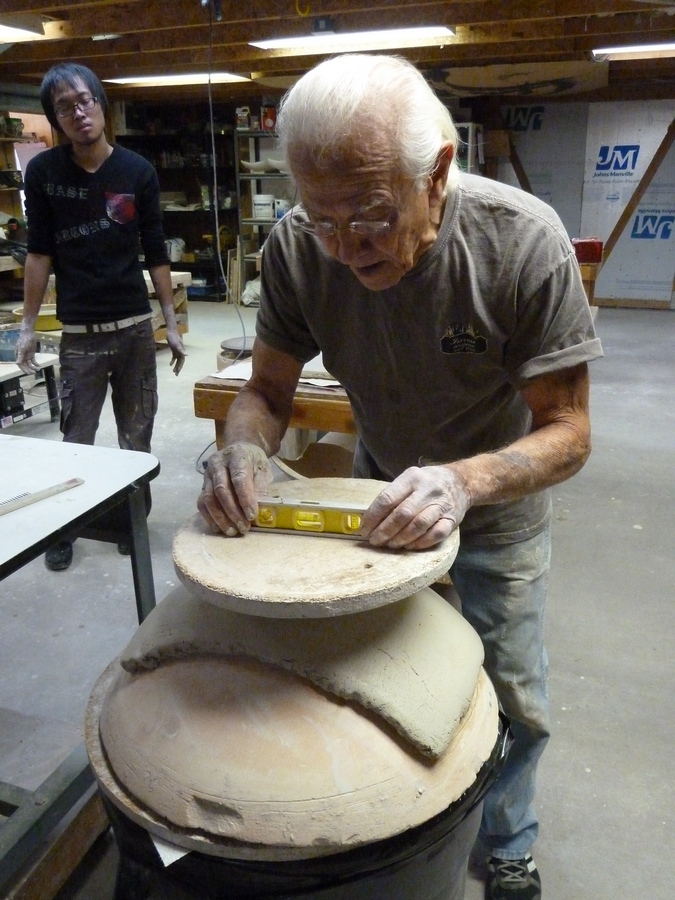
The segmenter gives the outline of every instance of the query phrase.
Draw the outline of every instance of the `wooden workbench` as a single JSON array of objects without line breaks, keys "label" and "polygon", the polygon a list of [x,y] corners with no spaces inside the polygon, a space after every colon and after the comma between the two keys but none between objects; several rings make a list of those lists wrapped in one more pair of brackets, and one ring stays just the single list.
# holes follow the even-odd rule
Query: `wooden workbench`
[{"label": "wooden workbench", "polygon": [[[356,433],[351,406],[344,389],[332,387],[325,388],[300,383],[295,393],[292,416],[289,427],[350,434]],[[206,376],[195,384],[193,393],[195,416],[201,418],[213,419],[215,424],[216,444],[219,450],[224,447],[224,425],[229,408],[245,383],[243,380],[228,379],[211,376]]]}]

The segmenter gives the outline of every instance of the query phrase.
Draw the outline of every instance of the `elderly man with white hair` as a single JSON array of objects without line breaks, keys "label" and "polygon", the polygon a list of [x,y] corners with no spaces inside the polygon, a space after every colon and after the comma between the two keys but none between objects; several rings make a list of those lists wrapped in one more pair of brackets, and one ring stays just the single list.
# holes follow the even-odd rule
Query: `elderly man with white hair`
[{"label": "elderly man with white hair", "polygon": [[345,386],[359,432],[353,475],[390,481],[365,514],[363,536],[374,546],[418,551],[439,543],[461,524],[461,544],[450,574],[465,616],[483,638],[486,666],[515,737],[505,767],[485,799],[479,836],[488,862],[486,896],[492,900],[538,900],[542,884],[530,852],[539,828],[533,805],[536,765],[550,735],[543,623],[550,559],[550,487],[576,474],[591,453],[587,362],[602,356],[572,246],[556,213],[543,202],[513,187],[460,171],[456,163],[457,133],[450,114],[412,64],[390,56],[346,55],[323,62],[299,80],[282,101],[277,123],[280,143],[297,186],[299,203],[273,230],[265,245],[252,377],[238,395],[226,422],[226,448],[211,456],[198,506],[209,525],[231,537],[245,535],[257,511],[257,497],[270,478],[268,458],[276,452],[289,422],[294,392],[304,363],[321,351],[327,370]]}]

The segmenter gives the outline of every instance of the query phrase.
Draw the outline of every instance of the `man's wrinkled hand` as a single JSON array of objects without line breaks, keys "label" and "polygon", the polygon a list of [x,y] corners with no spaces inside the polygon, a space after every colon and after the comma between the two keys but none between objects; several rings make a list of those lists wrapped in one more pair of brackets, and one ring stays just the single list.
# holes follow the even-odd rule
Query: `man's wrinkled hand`
[{"label": "man's wrinkled hand", "polygon": [[438,465],[419,468],[414,466],[406,470],[380,493],[363,516],[362,534],[372,545],[394,549],[420,550],[435,546],[449,536],[460,523],[471,505],[471,496],[464,482],[451,467]]},{"label": "man's wrinkled hand", "polygon": [[34,330],[21,330],[16,346],[16,363],[25,374],[34,374],[40,370],[35,358],[37,346],[37,340]]},{"label": "man's wrinkled hand", "polygon": [[208,461],[202,490],[197,503],[199,511],[214,532],[222,532],[230,537],[248,533],[258,510],[258,495],[265,495],[274,477],[266,453],[254,443],[236,442],[211,455]]}]

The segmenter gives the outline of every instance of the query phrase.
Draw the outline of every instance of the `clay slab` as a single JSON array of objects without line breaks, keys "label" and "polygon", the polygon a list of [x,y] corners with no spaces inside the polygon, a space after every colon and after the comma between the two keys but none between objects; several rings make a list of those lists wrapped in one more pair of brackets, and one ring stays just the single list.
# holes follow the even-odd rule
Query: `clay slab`
[{"label": "clay slab", "polygon": [[[422,551],[391,550],[374,548],[364,541],[311,535],[291,535],[254,531],[242,537],[230,538],[212,533],[197,514],[176,535],[173,547],[174,566],[179,579],[196,596],[206,601],[240,613],[277,618],[291,618],[335,616],[371,609],[402,599],[429,585],[448,571],[456,555],[459,544],[458,529],[438,546]],[[328,500],[338,503],[370,503],[387,484],[383,482],[361,479],[318,478],[283,482],[283,495],[291,499]]]},{"label": "clay slab", "polygon": [[385,720],[420,751],[434,758],[444,754],[472,698],[483,659],[483,648],[479,637],[467,621],[430,587],[395,603],[347,616],[314,619],[272,619],[235,613],[195,598],[180,585],[162,600],[136,631],[121,656],[122,667],[133,675],[189,656],[247,656],[305,677],[320,688],[340,698],[355,701]]}]

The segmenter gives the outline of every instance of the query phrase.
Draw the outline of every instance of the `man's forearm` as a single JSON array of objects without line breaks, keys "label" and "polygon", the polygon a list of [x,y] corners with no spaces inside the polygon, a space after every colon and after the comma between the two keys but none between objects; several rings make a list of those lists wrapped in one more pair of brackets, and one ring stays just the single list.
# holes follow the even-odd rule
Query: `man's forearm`
[{"label": "man's forearm", "polygon": [[228,412],[225,429],[225,441],[227,445],[237,442],[252,443],[262,448],[269,458],[277,452],[290,420],[291,407],[285,408],[284,404],[273,404],[255,389],[245,385],[238,394]]},{"label": "man's forearm", "polygon": [[148,271],[166,323],[167,329],[172,330],[177,330],[177,321],[175,313],[173,291],[171,280],[171,271],[168,265],[151,267]]},{"label": "man's forearm", "polygon": [[35,325],[48,283],[52,262],[50,257],[28,253],[24,269],[24,292],[22,325],[23,329],[34,329]]},{"label": "man's forearm", "polygon": [[588,369],[585,363],[572,368],[541,376],[522,388],[522,395],[532,414],[532,424],[530,432],[504,448],[457,462],[449,466],[461,478],[470,494],[473,505],[484,505],[515,500],[562,482],[580,470],[590,454],[591,446]]},{"label": "man's forearm", "polygon": [[589,429],[581,424],[565,423],[556,423],[544,426],[506,447],[491,453],[482,454],[447,465],[460,476],[471,496],[472,505],[485,505],[515,500],[562,482],[580,470],[589,456],[591,447]]}]

